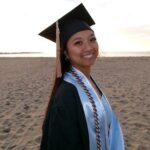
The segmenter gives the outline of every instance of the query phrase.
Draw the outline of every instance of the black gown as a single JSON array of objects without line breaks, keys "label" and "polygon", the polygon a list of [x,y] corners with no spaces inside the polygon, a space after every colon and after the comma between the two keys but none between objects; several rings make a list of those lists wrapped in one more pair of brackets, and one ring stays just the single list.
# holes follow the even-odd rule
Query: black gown
[{"label": "black gown", "polygon": [[89,138],[87,126],[83,108],[80,99],[79,95],[75,86],[65,81],[63,81],[58,89],[54,98],[54,102],[50,109],[46,118],[45,123],[43,127],[42,138],[40,148],[40,150],[89,150]]}]

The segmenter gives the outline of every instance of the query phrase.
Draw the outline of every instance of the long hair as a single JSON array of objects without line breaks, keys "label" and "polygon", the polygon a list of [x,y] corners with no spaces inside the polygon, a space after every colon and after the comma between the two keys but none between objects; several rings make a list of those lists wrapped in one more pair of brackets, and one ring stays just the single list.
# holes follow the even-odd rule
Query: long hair
[{"label": "long hair", "polygon": [[61,49],[60,53],[60,57],[59,60],[60,58],[61,68],[62,76],[59,78],[58,79],[56,75],[55,75],[52,87],[51,92],[49,99],[48,105],[46,110],[45,117],[43,124],[43,128],[45,123],[47,117],[48,117],[50,107],[51,107],[54,101],[54,97],[58,88],[63,80],[64,74],[65,72],[70,70],[70,67],[71,65],[69,61],[64,53],[65,50],[67,53],[67,49],[66,47],[62,49]]},{"label": "long hair", "polygon": [[49,105],[52,105],[53,101],[53,98],[57,90],[63,79],[64,75],[64,74],[67,70],[68,72],[70,68],[70,63],[68,59],[66,57],[63,51],[62,50],[60,57],[61,66],[62,76],[61,78],[57,78],[55,75],[54,82],[51,93],[49,101]]}]

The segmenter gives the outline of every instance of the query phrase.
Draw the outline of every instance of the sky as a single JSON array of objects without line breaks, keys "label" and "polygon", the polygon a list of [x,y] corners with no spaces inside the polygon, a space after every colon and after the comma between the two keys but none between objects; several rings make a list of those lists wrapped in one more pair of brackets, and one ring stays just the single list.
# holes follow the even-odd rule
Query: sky
[{"label": "sky", "polygon": [[39,36],[38,33],[40,32],[82,2],[95,21],[97,23],[92,27],[94,30],[99,44],[100,50],[103,54],[107,53],[108,55],[113,52],[124,53],[138,52],[142,53],[146,52],[150,53],[150,10],[149,8],[150,4],[150,0],[0,0],[0,52],[40,52],[45,53],[51,56],[55,56],[55,44],[52,42]]}]

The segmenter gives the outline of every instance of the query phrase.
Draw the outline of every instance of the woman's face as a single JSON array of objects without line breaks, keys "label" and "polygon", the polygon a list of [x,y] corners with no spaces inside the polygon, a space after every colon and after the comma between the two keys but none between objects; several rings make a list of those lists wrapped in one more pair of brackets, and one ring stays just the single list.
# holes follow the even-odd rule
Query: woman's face
[{"label": "woman's face", "polygon": [[93,31],[91,30],[86,30],[75,33],[68,41],[67,44],[67,50],[68,50],[66,55],[72,65],[80,70],[88,68],[86,69],[88,69],[93,65],[98,55],[98,44],[96,40],[96,38]]}]

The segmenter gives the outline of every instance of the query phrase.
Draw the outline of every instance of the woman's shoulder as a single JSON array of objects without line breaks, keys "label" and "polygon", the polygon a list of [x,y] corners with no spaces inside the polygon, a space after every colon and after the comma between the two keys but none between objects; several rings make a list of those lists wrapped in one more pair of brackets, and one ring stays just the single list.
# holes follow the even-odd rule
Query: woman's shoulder
[{"label": "woman's shoulder", "polygon": [[65,89],[69,90],[67,89],[73,90],[77,89],[76,88],[74,85],[64,80],[62,80],[61,85],[60,83],[59,89],[62,89],[67,90]]},{"label": "woman's shoulder", "polygon": [[57,90],[56,94],[61,94],[65,95],[68,94],[66,95],[71,94],[75,94],[77,91],[76,87],[72,84],[68,82],[63,80]]},{"label": "woman's shoulder", "polygon": [[78,91],[77,90],[75,86],[74,85],[63,80],[59,87],[58,88],[54,97],[54,101],[56,105],[56,103],[59,104],[64,104],[62,105],[66,104],[70,104],[75,102],[75,100],[79,99]]}]

